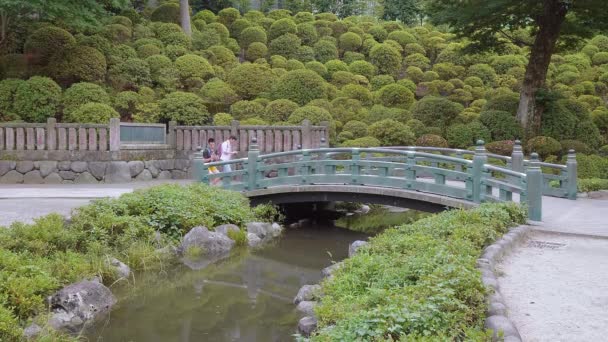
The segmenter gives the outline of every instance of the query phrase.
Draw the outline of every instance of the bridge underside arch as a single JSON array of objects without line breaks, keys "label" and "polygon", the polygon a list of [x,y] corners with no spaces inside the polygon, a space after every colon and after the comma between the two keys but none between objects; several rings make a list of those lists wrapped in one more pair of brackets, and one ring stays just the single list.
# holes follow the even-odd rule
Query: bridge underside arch
[{"label": "bridge underside arch", "polygon": [[461,208],[466,209],[474,207],[473,203],[450,197],[415,191],[392,188],[352,185],[304,185],[298,186],[290,185],[273,187],[244,192],[245,196],[249,198],[253,205],[271,202],[278,205],[283,204],[342,201],[381,204],[430,212],[437,212],[449,208]]}]

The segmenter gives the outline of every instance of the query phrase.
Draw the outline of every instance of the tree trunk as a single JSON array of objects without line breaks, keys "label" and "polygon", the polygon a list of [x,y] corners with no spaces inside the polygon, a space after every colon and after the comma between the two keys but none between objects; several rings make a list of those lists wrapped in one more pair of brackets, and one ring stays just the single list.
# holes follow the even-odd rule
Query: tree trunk
[{"label": "tree trunk", "polygon": [[190,9],[188,0],[180,0],[180,18],[181,26],[183,30],[186,35],[191,36],[192,34],[190,18]]},{"label": "tree trunk", "polygon": [[566,4],[561,0],[543,0],[543,10],[536,19],[537,24],[539,29],[532,47],[528,65],[527,66],[523,82],[517,114],[517,118],[524,128],[526,135],[537,133],[540,129],[541,117],[544,109],[541,105],[536,103],[536,94],[539,88],[544,86],[548,69],[557,40],[568,9]]}]

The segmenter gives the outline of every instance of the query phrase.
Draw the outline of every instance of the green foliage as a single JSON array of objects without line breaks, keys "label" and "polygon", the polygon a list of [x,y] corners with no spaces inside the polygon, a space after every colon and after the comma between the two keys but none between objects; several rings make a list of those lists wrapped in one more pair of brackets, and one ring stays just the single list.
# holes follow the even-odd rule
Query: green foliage
[{"label": "green foliage", "polygon": [[342,128],[342,132],[348,132],[352,133],[352,137],[349,140],[351,139],[364,137],[368,135],[368,124],[364,123],[365,122],[355,120],[351,120],[346,123]]},{"label": "green foliage", "polygon": [[269,46],[269,51],[271,55],[279,55],[289,59],[296,57],[298,51],[301,45],[301,41],[299,37],[293,34],[289,33],[272,40]]},{"label": "green foliage", "polygon": [[325,63],[331,60],[338,58],[338,50],[335,44],[328,40],[320,40],[314,45],[315,55],[316,60],[322,63]]},{"label": "green foliage", "polygon": [[401,67],[402,58],[400,53],[393,47],[387,44],[378,44],[371,49],[370,54],[370,61],[377,69],[380,74],[396,75],[400,71]]},{"label": "green foliage", "polygon": [[81,106],[90,102],[94,102],[106,104],[110,104],[110,98],[106,91],[100,86],[96,84],[84,82],[74,84],[64,92],[62,99],[63,112],[64,116],[64,120],[71,122],[78,122],[78,120],[70,116],[73,112]]},{"label": "green foliage", "polygon": [[225,113],[218,113],[213,116],[213,125],[216,126],[230,126],[231,124],[234,119],[231,114]]},{"label": "green foliage", "polygon": [[160,101],[160,119],[165,122],[174,121],[181,125],[201,125],[209,122],[210,116],[208,111],[202,99],[196,95],[191,93],[177,91],[170,94]]},{"label": "green foliage", "polygon": [[340,147],[348,147],[346,148],[355,147],[360,147],[364,148],[371,147],[376,147],[381,146],[381,142],[377,138],[369,136],[365,136],[367,137],[363,137],[350,140],[347,140],[341,143]]},{"label": "green foliage", "polygon": [[253,98],[261,94],[269,92],[276,82],[276,77],[268,66],[257,64],[241,64],[231,70],[227,77],[227,81],[230,85],[237,93],[244,98],[249,99]]},{"label": "green foliage", "polygon": [[104,55],[96,49],[85,46],[78,46],[66,49],[54,55],[50,60],[48,68],[49,72],[56,81],[64,85],[69,85],[76,82],[102,82],[105,80],[107,64]]},{"label": "green foliage", "polygon": [[513,140],[523,138],[523,129],[515,117],[508,112],[495,110],[487,110],[480,113],[479,119],[481,123],[489,129],[493,140]]},{"label": "green foliage", "polygon": [[455,124],[448,127],[446,134],[446,138],[450,146],[465,149],[475,145],[478,139],[479,140],[489,141],[491,137],[489,130],[482,124],[478,121],[473,121],[466,124]]},{"label": "green foliage", "polygon": [[249,27],[243,30],[240,34],[238,40],[240,45],[243,50],[249,48],[252,43],[261,43],[266,45],[268,40],[266,33],[263,29],[259,27],[253,26],[254,27]]},{"label": "green foliage", "polygon": [[76,109],[70,113],[70,114],[66,119],[71,122],[92,123],[105,124],[109,122],[110,118],[120,118],[120,114],[110,106],[108,104],[95,102],[90,102],[80,106]]},{"label": "green foliage", "polygon": [[608,158],[597,155],[587,155],[580,153],[576,154],[577,160],[577,172],[578,178],[593,178],[608,179]]},{"label": "green foliage", "polygon": [[72,35],[67,30],[52,26],[46,26],[34,31],[28,38],[25,44],[24,51],[26,55],[31,56],[30,59],[33,64],[40,65],[46,65],[50,59],[56,52],[61,51],[75,45],[76,41]]},{"label": "green foliage", "polygon": [[511,93],[509,94],[504,94],[500,95],[490,98],[486,104],[483,109],[486,111],[491,110],[502,111],[510,113],[512,115],[516,114],[519,102],[519,95],[515,93]]},{"label": "green foliage", "polygon": [[389,107],[396,107],[406,109],[410,108],[414,101],[414,95],[409,89],[402,85],[398,84],[391,84],[383,87],[379,90],[378,94],[378,98],[382,105]]},{"label": "green foliage", "polygon": [[593,149],[598,148],[601,144],[602,140],[601,135],[599,129],[595,126],[591,120],[585,120],[578,123],[576,127],[576,133],[574,138],[588,145]]},{"label": "green foliage", "polygon": [[556,140],[550,137],[541,136],[537,136],[528,140],[526,148],[529,153],[536,152],[543,159],[550,155],[555,155],[559,153],[562,148],[560,143]]},{"label": "green foliage", "polygon": [[179,4],[172,2],[167,2],[156,8],[151,14],[150,19],[153,21],[158,22],[173,23],[178,24],[180,23],[179,8]]},{"label": "green foliage", "polygon": [[264,106],[258,102],[252,101],[238,101],[231,106],[231,113],[237,120],[241,120],[256,117],[260,117],[264,112]]},{"label": "green foliage", "polygon": [[276,99],[287,99],[299,104],[299,105],[303,105],[315,99],[323,99],[327,97],[327,87],[324,80],[318,74],[313,71],[304,69],[291,71],[281,77],[280,77],[273,90],[273,97]]},{"label": "green foliage", "polygon": [[14,108],[15,114],[28,122],[46,122],[48,117],[55,117],[61,97],[62,90],[52,79],[38,76],[34,76],[19,85],[16,90],[14,97]]},{"label": "green foliage", "polygon": [[16,114],[14,105],[15,101],[14,100],[18,87],[26,81],[15,79],[5,79],[0,82],[0,121],[10,121],[14,119],[18,119],[20,117]]},{"label": "green foliage", "polygon": [[581,192],[589,192],[603,190],[608,190],[608,179],[604,179],[593,178],[589,179],[578,179],[577,182],[578,191]]},{"label": "green foliage", "polygon": [[486,149],[491,153],[497,154],[505,156],[511,156],[511,155],[513,151],[514,141],[512,140],[503,140],[501,141],[496,141],[489,143],[485,145]]},{"label": "green foliage", "polygon": [[299,107],[298,104],[292,101],[284,99],[279,99],[271,102],[267,105],[264,112],[260,117],[270,123],[285,121],[287,121],[290,115]]},{"label": "green foliage", "polygon": [[284,220],[284,216],[281,212],[279,207],[270,203],[262,204],[258,205],[253,208],[253,212],[256,219],[263,222],[280,222]]},{"label": "green foliage", "polygon": [[362,44],[362,40],[360,36],[352,32],[347,32],[343,34],[342,34],[339,39],[339,48],[345,51],[356,51],[360,48]]},{"label": "green foliage", "polygon": [[308,105],[297,109],[289,116],[288,121],[295,125],[301,124],[303,120],[308,119],[313,125],[317,125],[323,122],[328,122],[332,121],[332,117],[330,113],[326,110],[320,107]]},{"label": "green foliage", "polygon": [[[322,283],[324,296],[322,303],[315,310],[319,319],[319,333],[311,338],[315,341],[334,340],[353,340],[408,339],[457,339],[466,336],[484,336],[483,324],[487,304],[485,298],[486,292],[475,264],[484,247],[506,232],[508,227],[525,222],[525,211],[514,204],[485,204],[480,207],[469,211],[454,210],[422,219],[412,224],[389,229],[370,240],[370,245],[354,256],[346,260],[333,277]],[[482,341],[488,337],[477,337]]]},{"label": "green foliage", "polygon": [[118,90],[136,90],[143,86],[147,86],[151,85],[151,78],[150,69],[147,63],[141,59],[135,58],[130,58],[111,67],[109,74],[109,79],[114,88]]},{"label": "green foliage", "polygon": [[207,105],[214,105],[220,108],[231,105],[239,99],[237,93],[225,82],[218,78],[214,78],[210,80],[201,88],[200,95]]},{"label": "green foliage", "polygon": [[560,144],[562,148],[561,155],[566,155],[567,154],[569,150],[573,150],[577,153],[588,154],[592,153],[592,149],[586,144],[580,141],[576,140],[572,140],[568,139],[569,140],[564,140],[560,141]]},{"label": "green foliage", "polygon": [[379,140],[382,146],[405,146],[414,144],[416,137],[409,127],[402,123],[391,119],[386,119],[384,120],[378,121],[371,125],[368,130],[369,134]]},{"label": "green foliage", "polygon": [[462,105],[453,102],[443,97],[425,96],[413,106],[412,111],[413,117],[428,126],[431,126],[445,128],[452,122],[463,109]]},{"label": "green foliage", "polygon": [[297,34],[297,26],[295,22],[290,18],[284,18],[275,21],[272,24],[269,31],[269,39],[272,40],[286,34]]},{"label": "green foliage", "polygon": [[415,144],[417,146],[443,147],[442,148],[448,147],[448,143],[447,140],[442,137],[438,135],[432,134],[424,134],[417,138]]},{"label": "green foliage", "polygon": [[212,67],[206,59],[202,57],[192,54],[187,54],[180,57],[175,60],[175,65],[184,84],[189,80],[196,79],[207,79],[214,76],[214,71]]}]

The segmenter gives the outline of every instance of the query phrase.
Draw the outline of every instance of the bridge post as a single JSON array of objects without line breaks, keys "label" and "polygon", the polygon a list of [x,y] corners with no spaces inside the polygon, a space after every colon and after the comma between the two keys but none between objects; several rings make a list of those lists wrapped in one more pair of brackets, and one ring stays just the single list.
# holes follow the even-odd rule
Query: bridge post
[{"label": "bridge post", "polygon": [[487,162],[487,157],[485,148],[483,140],[478,140],[476,145],[475,152],[473,159],[472,174],[472,183],[473,201],[476,203],[480,203],[484,200],[486,188],[482,186],[484,174],[484,166]]},{"label": "bridge post", "polygon": [[312,146],[312,130],[311,123],[308,119],[304,119],[302,123],[301,138],[301,142],[303,149],[310,149]]},{"label": "bridge post", "polygon": [[198,145],[197,150],[193,157],[194,175],[193,173],[194,179],[202,182],[206,184],[209,184],[208,172],[208,168],[205,164],[203,160],[202,148]]},{"label": "bridge post", "polygon": [[416,150],[412,147],[408,147],[405,173],[406,183],[406,187],[409,189],[413,189],[416,182],[417,175],[415,167],[416,165]]},{"label": "bridge post", "polygon": [[251,191],[257,189],[257,167],[258,161],[259,151],[257,143],[257,138],[254,136],[252,136],[248,151],[247,168],[248,181],[247,182],[247,189]]},{"label": "bridge post", "polygon": [[522,151],[521,141],[519,140],[515,140],[511,157],[511,170],[519,172],[523,172],[524,166],[523,162],[524,160],[524,155]]},{"label": "bridge post", "polygon": [[360,158],[360,151],[357,147],[352,150],[351,157],[351,162],[352,160],[351,169],[351,184],[360,184],[359,177],[361,168],[359,164]]},{"label": "bridge post", "polygon": [[531,153],[530,160],[526,173],[527,192],[528,216],[531,220],[538,221],[542,221],[542,194],[543,178],[541,169],[539,164],[538,153]]},{"label": "bridge post", "polygon": [[577,196],[577,163],[575,151],[571,148],[568,153],[566,165],[567,171],[567,195],[568,199],[575,200]]}]

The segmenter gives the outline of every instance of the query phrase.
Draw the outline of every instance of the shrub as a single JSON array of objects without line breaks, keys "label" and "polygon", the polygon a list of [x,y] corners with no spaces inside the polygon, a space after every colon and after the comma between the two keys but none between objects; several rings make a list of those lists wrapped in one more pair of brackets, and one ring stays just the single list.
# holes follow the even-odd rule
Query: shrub
[{"label": "shrub", "polygon": [[378,75],[373,77],[370,81],[372,88],[373,92],[379,90],[385,86],[395,83],[395,81],[393,77],[389,75]]},{"label": "shrub", "polygon": [[231,8],[225,8],[219,11],[217,17],[218,22],[226,26],[226,27],[230,27],[233,23],[235,21],[240,18],[240,13],[238,9],[229,7]]},{"label": "shrub", "polygon": [[527,141],[526,149],[529,153],[536,152],[543,159],[550,155],[555,155],[559,153],[562,148],[560,143],[556,140],[552,138],[543,136],[537,136]]},{"label": "shrub", "polygon": [[586,144],[580,141],[576,140],[561,140],[560,144],[562,148],[561,153],[563,155],[567,155],[568,151],[572,149],[573,150],[577,153],[588,154],[592,153],[592,149]]},{"label": "shrub", "polygon": [[247,60],[252,62],[262,58],[265,58],[268,54],[268,48],[263,43],[255,42],[250,45],[249,46],[246,52],[246,58]]},{"label": "shrub", "polygon": [[323,122],[331,122],[332,118],[331,114],[326,110],[322,108],[308,105],[297,109],[289,116],[288,121],[293,124],[297,125],[301,124],[303,120],[308,119],[313,125],[317,125]]},{"label": "shrub", "polygon": [[510,114],[515,115],[517,111],[519,103],[519,95],[516,93],[511,93],[509,94],[503,94],[490,98],[486,104],[483,108],[486,111],[490,110],[503,111],[510,113]]},{"label": "shrub", "polygon": [[89,102],[79,107],[68,115],[68,122],[93,123],[104,124],[109,122],[110,118],[120,118],[119,113],[106,103]]},{"label": "shrub", "polygon": [[499,56],[492,57],[491,65],[497,73],[501,74],[505,74],[508,70],[514,67],[521,67],[525,66],[526,60],[523,56],[509,55],[503,55]]},{"label": "shrub", "polygon": [[393,31],[388,35],[387,39],[396,41],[397,42],[403,47],[404,47],[408,44],[412,43],[416,43],[416,38],[411,34],[405,31]]},{"label": "shrub", "polygon": [[277,78],[269,67],[265,65],[255,64],[240,64],[230,71],[227,76],[227,81],[236,92],[245,99],[252,99],[259,95],[270,91],[276,82]]},{"label": "shrub", "polygon": [[52,55],[59,51],[61,51],[75,45],[76,41],[70,33],[63,29],[52,26],[45,26],[33,32],[28,38],[24,47],[24,53],[29,56],[31,63],[38,65],[46,65],[49,61]]},{"label": "shrub", "polygon": [[428,126],[433,126],[445,128],[452,122],[463,109],[462,105],[453,102],[443,97],[425,96],[413,106],[412,111],[413,117]]},{"label": "shrub", "polygon": [[352,133],[352,137],[349,139],[364,137],[368,135],[368,124],[364,123],[365,122],[355,120],[351,120],[346,123],[342,128],[343,133],[344,132],[348,132]]},{"label": "shrub", "polygon": [[153,44],[144,44],[146,45],[142,45],[137,48],[137,53],[138,57],[144,59],[151,56],[155,55],[159,55],[162,54],[162,50],[157,45]]},{"label": "shrub", "polygon": [[17,90],[21,84],[22,84],[26,81],[15,79],[5,79],[0,82],[0,121],[10,121],[19,118],[15,112],[15,97]]},{"label": "shrub", "polygon": [[580,153],[576,155],[577,159],[577,174],[579,179],[584,178],[595,178],[608,179],[608,158],[597,155],[587,155]]},{"label": "shrub", "polygon": [[479,118],[480,122],[489,129],[493,140],[513,140],[523,137],[523,129],[515,117],[508,112],[495,110],[481,112]]},{"label": "shrub", "polygon": [[401,68],[402,58],[400,53],[396,49],[391,46],[387,44],[378,44],[371,49],[370,54],[370,61],[377,69],[380,74],[385,74],[396,75]]},{"label": "shrub", "polygon": [[239,36],[239,44],[242,49],[247,49],[253,43],[261,43],[266,45],[268,40],[266,33],[262,28],[253,26],[255,27],[249,27],[243,30]]},{"label": "shrub", "polygon": [[356,99],[360,101],[364,106],[368,106],[373,104],[373,96],[371,92],[370,92],[368,88],[361,85],[355,84],[349,84],[340,89],[343,95],[352,99]]},{"label": "shrub", "polygon": [[252,101],[238,101],[231,106],[231,114],[238,120],[242,120],[255,117],[260,117],[264,112],[264,106],[258,102]]},{"label": "shrub", "polygon": [[467,76],[474,76],[479,78],[487,85],[493,85],[495,81],[496,77],[496,73],[494,69],[490,65],[486,64],[477,64],[470,66],[467,72]]},{"label": "shrub", "polygon": [[345,141],[339,146],[348,148],[351,147],[359,147],[363,148],[376,147],[380,146],[381,144],[379,140],[375,138],[370,136],[365,136],[367,137],[363,137]]},{"label": "shrub", "polygon": [[285,34],[295,34],[297,31],[297,26],[295,22],[290,18],[285,18],[274,21],[271,26],[269,32],[269,36],[270,40],[274,39]]},{"label": "shrub", "polygon": [[457,148],[468,148],[474,145],[479,140],[490,141],[490,131],[478,121],[473,121],[467,124],[454,124],[447,128],[446,138],[450,146]]},{"label": "shrub", "polygon": [[589,192],[603,190],[608,190],[608,179],[604,179],[593,178],[589,179],[578,179],[577,182],[578,191],[581,192]]},{"label": "shrub", "polygon": [[269,46],[269,50],[271,55],[279,55],[289,59],[295,57],[301,44],[301,41],[299,37],[293,34],[288,33],[272,40]]},{"label": "shrub", "polygon": [[242,120],[241,123],[242,125],[261,126],[269,125],[268,124],[268,122],[267,122],[262,119],[258,117],[252,117]]},{"label": "shrub", "polygon": [[608,157],[608,145],[606,145],[602,146],[598,151],[598,154],[605,157]]},{"label": "shrub", "polygon": [[232,104],[240,99],[237,94],[230,86],[230,85],[221,80],[217,78],[213,78],[206,83],[200,90],[200,95],[207,105],[214,105],[218,108],[224,109],[224,107]]},{"label": "shrub", "polygon": [[327,91],[325,81],[316,73],[313,71],[304,69],[291,71],[280,77],[273,90],[274,99],[287,99],[297,103],[302,106],[315,99],[323,99],[327,97]]},{"label": "shrub", "polygon": [[504,140],[500,141],[496,141],[489,143],[485,145],[486,149],[491,153],[497,154],[505,156],[511,156],[513,151],[514,141],[512,140]]},{"label": "shrub", "polygon": [[290,115],[299,107],[297,103],[286,99],[279,99],[271,102],[267,105],[263,115],[262,114],[261,118],[271,123],[283,121],[287,121]]},{"label": "shrub", "polygon": [[179,24],[180,22],[179,4],[171,2],[163,4],[155,9],[151,14],[150,18],[152,21]]},{"label": "shrub", "polygon": [[112,24],[106,25],[103,29],[103,35],[110,41],[116,43],[125,43],[131,40],[132,32],[130,28],[119,24]]},{"label": "shrub", "polygon": [[52,79],[38,76],[34,76],[19,85],[15,92],[14,103],[14,109],[15,113],[27,122],[46,122],[48,117],[52,117],[56,114],[61,97],[61,88]]},{"label": "shrub", "polygon": [[376,74],[376,70],[375,66],[368,62],[363,60],[359,60],[361,61],[356,61],[352,62],[349,66],[349,71],[354,74],[359,75],[365,76],[368,80],[371,80],[374,75]]},{"label": "shrub", "polygon": [[197,55],[191,54],[187,54],[176,59],[175,64],[180,76],[183,80],[187,80],[193,78],[206,79],[214,75],[214,71],[212,67],[206,59]]},{"label": "shrub", "polygon": [[443,148],[448,147],[448,143],[447,140],[442,137],[438,135],[432,134],[425,134],[419,137],[418,137],[415,143],[416,146],[422,146],[439,147]]},{"label": "shrub", "polygon": [[339,48],[345,51],[356,51],[360,48],[362,44],[362,40],[360,36],[352,32],[347,32],[343,34],[342,34],[339,39]]},{"label": "shrub", "polygon": [[312,23],[302,23],[297,26],[297,35],[301,40],[303,45],[312,46],[317,42],[319,37],[317,31]]},{"label": "shrub", "polygon": [[595,126],[591,120],[584,120],[579,122],[575,130],[576,134],[575,135],[575,139],[581,141],[589,146],[594,149],[599,147],[601,145],[602,139],[599,129]]},{"label": "shrub", "polygon": [[54,79],[61,84],[68,85],[77,82],[102,82],[105,78],[107,65],[106,60],[103,54],[97,50],[93,48],[85,46],[77,46],[77,47],[66,49],[54,55],[49,64],[49,70]]},{"label": "shrub", "polygon": [[231,124],[234,119],[231,114],[225,113],[218,113],[213,116],[213,125],[216,126],[230,126]]},{"label": "shrub", "polygon": [[26,78],[29,73],[29,68],[28,61],[26,56],[22,54],[8,54],[0,57],[0,78],[4,79],[11,78]]},{"label": "shrub", "polygon": [[137,58],[137,53],[132,47],[122,44],[116,45],[111,48],[109,56],[107,58],[107,62],[108,66],[116,65],[127,60],[131,58]]},{"label": "shrub", "polygon": [[96,84],[84,82],[74,84],[64,92],[62,99],[62,103],[64,116],[64,120],[71,122],[77,122],[79,121],[71,116],[72,111],[73,112],[84,104],[96,102],[108,105],[110,104],[110,98],[105,90],[100,86]]},{"label": "shrub", "polygon": [[322,63],[325,63],[331,60],[337,59],[339,54],[338,55],[338,50],[335,44],[329,41],[325,40],[320,40],[314,45],[315,55],[316,60]]},{"label": "shrub", "polygon": [[149,86],[151,83],[151,78],[150,69],[147,63],[140,59],[132,58],[111,67],[109,75],[110,82],[116,90],[122,90],[137,89],[142,86]]},{"label": "shrub", "polygon": [[181,125],[197,125],[208,124],[210,117],[206,107],[202,99],[195,94],[177,91],[169,94],[159,102],[160,110],[160,119],[165,122],[174,121]]},{"label": "shrub", "polygon": [[430,61],[427,57],[423,55],[418,53],[414,53],[406,57],[404,61],[405,65],[410,66],[414,66],[419,68],[423,70],[428,69],[430,66]]},{"label": "shrub", "polygon": [[412,145],[415,141],[415,136],[408,126],[400,122],[390,119],[386,119],[373,123],[368,130],[369,134],[379,140],[382,146],[401,146]]},{"label": "shrub", "polygon": [[378,99],[384,106],[389,107],[396,107],[406,109],[410,108],[414,101],[414,95],[409,89],[402,85],[398,84],[391,84],[383,87],[379,90],[378,95]]}]

